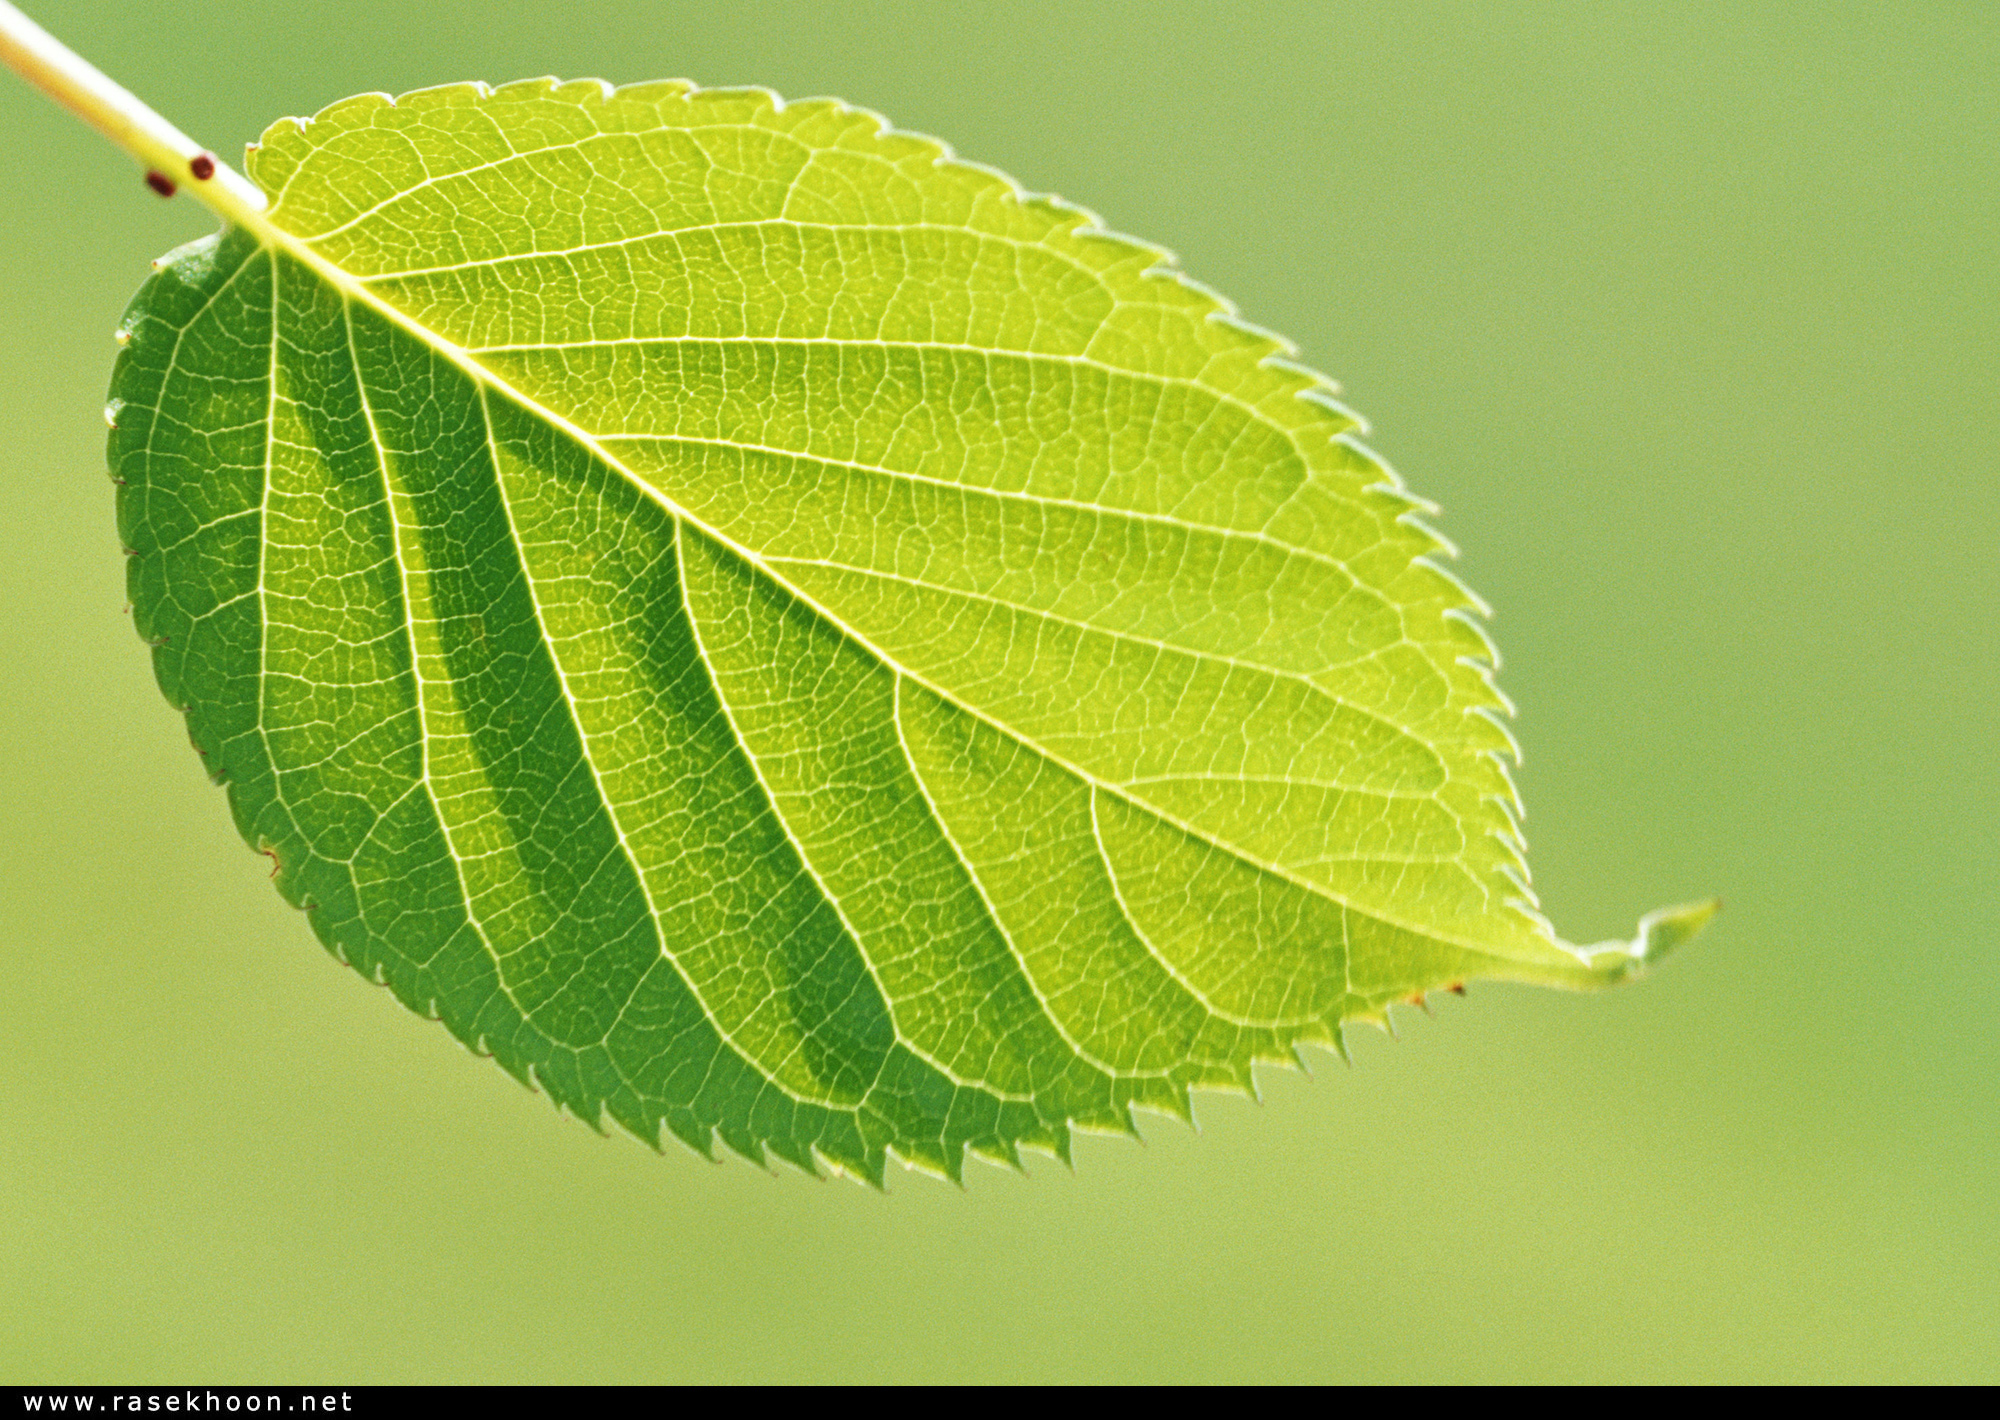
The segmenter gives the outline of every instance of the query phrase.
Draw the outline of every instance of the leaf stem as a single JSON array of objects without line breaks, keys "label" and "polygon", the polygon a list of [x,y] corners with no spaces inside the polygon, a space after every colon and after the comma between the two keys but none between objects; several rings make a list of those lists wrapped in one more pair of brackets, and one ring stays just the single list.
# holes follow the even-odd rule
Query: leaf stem
[{"label": "leaf stem", "polygon": [[148,182],[166,195],[183,186],[227,221],[254,226],[267,201],[262,192],[247,178],[204,149],[135,96],[48,33],[15,6],[0,0],[0,61],[124,149],[148,169]]}]

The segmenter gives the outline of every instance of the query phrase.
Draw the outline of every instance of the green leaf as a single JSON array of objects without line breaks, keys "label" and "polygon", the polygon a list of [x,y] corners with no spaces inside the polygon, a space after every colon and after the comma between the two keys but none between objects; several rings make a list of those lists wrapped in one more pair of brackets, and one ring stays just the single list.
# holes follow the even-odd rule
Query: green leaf
[{"label": "green leaf", "polygon": [[1583,952],[1555,940],[1529,894],[1485,609],[1436,560],[1450,550],[1321,379],[1154,249],[847,105],[661,83],[621,89],[546,81],[357,98],[271,129],[251,157],[269,214],[167,256],[131,308],[114,382],[111,452],[136,619],[239,823],[332,952],[586,1120],[881,1178],[889,1155],[957,1178],[967,1150],[1016,1163],[1023,1146],[1067,1154],[1072,1128],[1129,1130],[1134,1106],[1185,1116],[1190,1087],[1252,1088],[1252,1068],[1384,1017],[1388,1003],[1479,976],[1586,986],[1618,979],[1700,925],[1707,907],[1650,918],[1636,941]]}]

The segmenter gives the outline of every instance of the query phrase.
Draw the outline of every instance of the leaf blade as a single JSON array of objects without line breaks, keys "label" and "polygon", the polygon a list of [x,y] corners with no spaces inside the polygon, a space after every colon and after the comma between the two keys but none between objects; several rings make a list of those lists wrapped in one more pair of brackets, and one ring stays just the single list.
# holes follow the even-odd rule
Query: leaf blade
[{"label": "leaf blade", "polygon": [[162,628],[161,682],[229,783],[239,823],[333,950],[588,1120],[880,1177],[889,1152],[956,1178],[967,1150],[1014,1161],[1023,1145],[1066,1154],[1071,1127],[1130,1129],[1135,1104],[1185,1115],[1189,1087],[1252,1087],[1251,1072],[1415,992],[1484,973],[1583,984],[1618,973],[1556,942],[1531,907],[1504,760],[1512,751],[1477,601],[1432,560],[1444,545],[1320,379],[1151,249],[844,105],[668,84],[622,89],[541,83],[360,98],[268,133],[251,172],[273,197],[267,224],[181,255],[139,297],[113,391],[134,413],[112,440],[142,628]]}]

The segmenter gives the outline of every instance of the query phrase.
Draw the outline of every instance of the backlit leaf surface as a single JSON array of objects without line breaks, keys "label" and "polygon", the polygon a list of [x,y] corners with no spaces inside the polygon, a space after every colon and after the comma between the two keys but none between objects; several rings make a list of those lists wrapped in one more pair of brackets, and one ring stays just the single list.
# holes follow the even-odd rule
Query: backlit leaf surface
[{"label": "backlit leaf surface", "polygon": [[231,229],[165,258],[129,313],[113,392],[112,460],[138,623],[241,827],[332,951],[585,1119],[880,1178],[889,1154],[956,1177],[968,1149],[1015,1161],[1023,1146],[1066,1153],[1072,1128],[1128,1129],[1133,1106],[1185,1115],[1190,1087],[1249,1087],[1252,1071],[1415,993],[1476,977],[1600,984],[1686,934],[1702,914],[1656,915],[1633,948],[1569,949],[1532,910],[1505,763],[1513,754],[1477,601],[1433,560],[1446,548],[1319,378],[1150,248],[846,105],[667,83],[621,89],[544,82],[358,98],[266,133],[250,171],[272,199],[263,227]]}]

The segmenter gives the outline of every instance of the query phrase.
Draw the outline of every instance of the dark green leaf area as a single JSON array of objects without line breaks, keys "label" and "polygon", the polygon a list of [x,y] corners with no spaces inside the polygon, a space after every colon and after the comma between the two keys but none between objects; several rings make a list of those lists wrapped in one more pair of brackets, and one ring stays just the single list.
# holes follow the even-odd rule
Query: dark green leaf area
[{"label": "dark green leaf area", "polygon": [[[892,680],[711,541],[687,533],[630,482],[367,309],[355,309],[309,271],[238,234],[176,255],[135,301],[113,391],[121,404],[111,447],[136,620],[247,840],[276,859],[278,885],[336,954],[587,1120],[607,1115],[656,1142],[661,1125],[704,1152],[716,1134],[744,1153],[823,1160],[879,1180],[887,1147],[954,1175],[967,1147],[1012,1159],[1022,1143],[1066,1153],[1070,1121],[1122,1128],[1133,1099],[1175,1106],[1164,1072],[1124,1081],[1063,1046],[945,842],[895,741]],[[904,920],[882,973],[962,997],[964,1027],[1003,1044],[979,1081],[951,1074],[901,1042],[868,962],[771,807],[789,786],[762,782],[738,739],[795,733],[819,701],[828,712],[869,706],[858,730],[825,746],[858,773],[803,831],[865,845],[838,866],[847,910]],[[714,681],[777,665],[807,693],[748,708],[733,728]],[[918,983],[938,942],[948,947],[946,979]],[[904,915],[898,901],[912,881],[931,910]],[[711,629],[704,648],[688,612],[694,601]]]}]

